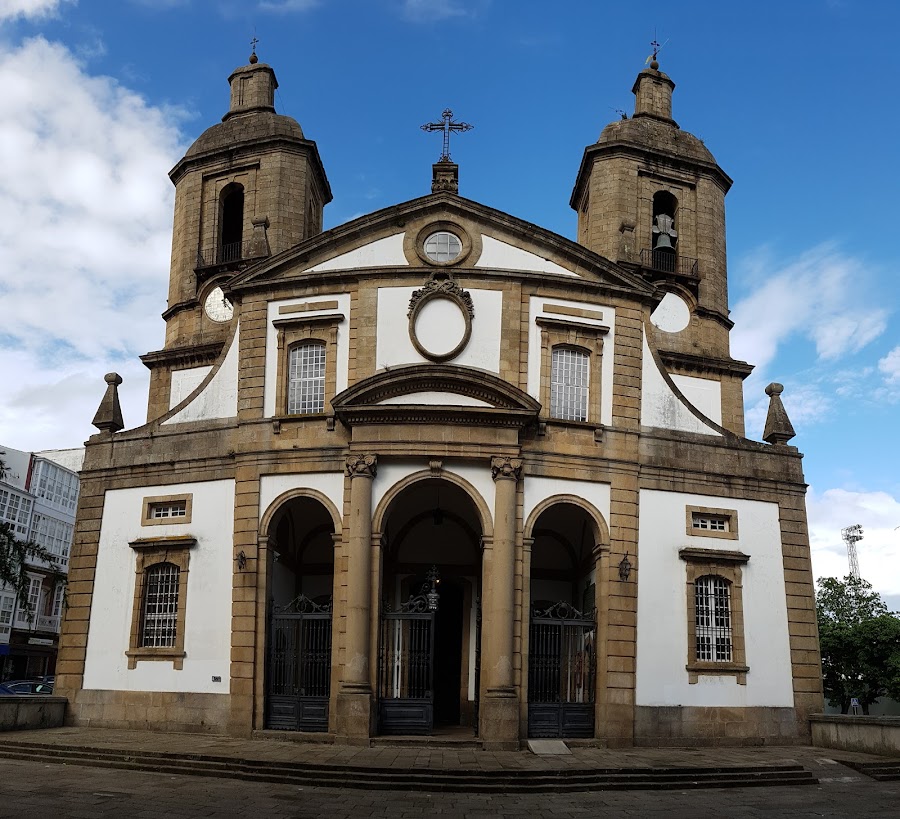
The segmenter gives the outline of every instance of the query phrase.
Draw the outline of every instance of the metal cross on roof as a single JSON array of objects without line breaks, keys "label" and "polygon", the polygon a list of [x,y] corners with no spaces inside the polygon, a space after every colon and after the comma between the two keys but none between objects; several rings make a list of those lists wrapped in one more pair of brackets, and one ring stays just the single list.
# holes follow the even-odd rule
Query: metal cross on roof
[{"label": "metal cross on roof", "polygon": [[453,113],[449,108],[443,111],[442,117],[442,121],[437,123],[427,123],[422,125],[421,129],[426,132],[443,131],[443,147],[442,154],[439,161],[444,162],[450,162],[449,143],[450,131],[464,132],[472,129],[474,126],[464,122],[456,122],[452,121]]}]

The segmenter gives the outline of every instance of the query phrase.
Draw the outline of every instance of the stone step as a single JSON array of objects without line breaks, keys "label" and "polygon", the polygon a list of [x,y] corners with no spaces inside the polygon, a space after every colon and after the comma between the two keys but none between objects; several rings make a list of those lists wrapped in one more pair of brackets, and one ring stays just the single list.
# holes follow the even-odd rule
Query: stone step
[{"label": "stone step", "polygon": [[375,768],[318,765],[164,753],[3,741],[0,745],[0,757],[5,758],[187,775],[238,778],[243,780],[309,786],[367,789],[422,790],[442,792],[521,793],[569,792],[595,790],[698,788],[816,784],[816,779],[799,765],[696,768],[560,769],[556,770],[464,770]]},{"label": "stone step", "polygon": [[881,762],[865,762],[841,761],[841,763],[869,777],[878,781],[900,781],[900,760],[892,760]]}]

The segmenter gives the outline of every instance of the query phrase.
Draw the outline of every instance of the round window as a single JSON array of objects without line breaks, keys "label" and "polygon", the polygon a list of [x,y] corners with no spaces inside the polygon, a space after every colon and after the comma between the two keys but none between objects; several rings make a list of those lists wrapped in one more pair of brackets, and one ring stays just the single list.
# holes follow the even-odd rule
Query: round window
[{"label": "round window", "polygon": [[443,263],[452,261],[458,257],[462,251],[462,244],[459,238],[455,235],[447,231],[440,231],[432,234],[427,237],[424,243],[424,251],[428,258],[434,262]]}]

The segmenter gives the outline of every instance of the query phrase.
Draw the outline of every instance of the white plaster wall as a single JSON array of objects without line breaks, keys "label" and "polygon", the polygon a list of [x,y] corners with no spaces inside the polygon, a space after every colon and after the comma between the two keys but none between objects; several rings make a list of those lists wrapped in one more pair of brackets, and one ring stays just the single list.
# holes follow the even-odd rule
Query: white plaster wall
[{"label": "white plaster wall", "polygon": [[[445,458],[443,462],[443,472],[455,474],[466,481],[475,489],[487,506],[490,518],[493,519],[495,496],[495,488],[489,464],[486,458],[484,466],[463,463]],[[373,510],[377,508],[392,487],[409,475],[428,468],[427,458],[418,460],[394,461],[379,464],[373,486]]]},{"label": "white plaster wall", "polygon": [[[722,497],[644,490],[640,492],[639,537],[636,705],[650,706],[758,706],[789,707],[794,705],[778,504]],[[746,685],[739,685],[733,675],[714,677],[700,675],[698,684],[689,684],[687,670],[687,615],[686,564],[677,553],[684,546],[745,552],[751,558],[742,568],[744,623],[746,659],[749,670]],[[737,510],[739,540],[686,535],[686,509],[688,505]]]},{"label": "white plaster wall", "polygon": [[643,345],[641,415],[641,425],[722,437],[720,433],[697,418],[673,392],[657,365],[651,353],[647,339],[644,334]]},{"label": "white plaster wall", "polygon": [[716,423],[721,425],[722,417],[721,406],[721,383],[715,380],[674,374],[669,374],[673,381],[679,389],[690,402],[707,417]]},{"label": "white plaster wall", "polygon": [[197,388],[211,371],[213,366],[204,366],[171,371],[171,379],[169,409],[174,408],[186,398]]},{"label": "white plaster wall", "polygon": [[[603,358],[601,366],[600,412],[600,423],[611,426],[613,401],[612,392],[613,358],[615,339],[615,312],[613,308],[591,301],[580,302],[538,297],[531,297],[529,305],[528,380],[527,392],[536,399],[540,401],[541,365],[541,327],[536,323],[537,317],[548,317],[560,320],[570,320],[581,324],[610,327],[609,331],[603,338]],[[549,313],[544,310],[544,304],[597,311],[602,313],[602,320],[567,316]],[[596,385],[589,384],[589,400],[593,403],[596,399]]]},{"label": "white plaster wall", "polygon": [[[234,480],[215,481],[106,491],[102,519],[86,655],[84,689],[228,693],[230,673],[231,616],[232,602]],[[128,543],[139,538],[192,534],[198,541],[190,551],[187,599],[178,603],[186,606],[184,668],[177,672],[168,661],[139,661],[134,669],[128,670],[128,651],[134,593],[136,557]],[[189,493],[193,494],[191,523],[140,526],[144,496]],[[211,676],[221,676],[222,682],[212,683]]]},{"label": "white plaster wall", "polygon": [[404,233],[399,233],[388,237],[377,240],[369,244],[351,251],[341,254],[308,269],[308,272],[359,268],[409,266],[403,250]]},{"label": "white plaster wall", "polygon": [[535,254],[486,235],[482,235],[482,252],[478,262],[474,267],[485,268],[545,272],[578,277],[578,274],[551,261]]},{"label": "white plaster wall", "polygon": [[392,397],[379,402],[380,404],[403,405],[417,404],[432,405],[489,407],[493,405],[482,400],[469,396],[448,392],[425,391],[405,394]]},{"label": "white plaster wall", "polygon": [[344,477],[343,472],[318,472],[316,473],[304,473],[273,475],[263,475],[260,480],[260,520],[267,513],[274,500],[284,493],[294,489],[303,488],[316,490],[329,499],[335,507],[339,515],[343,512],[343,499]]},{"label": "white plaster wall", "polygon": [[240,328],[238,327],[225,358],[203,391],[196,395],[191,402],[169,419],[163,422],[164,425],[193,421],[237,417],[238,365],[238,356]]},{"label": "white plaster wall", "polygon": [[523,482],[524,492],[524,500],[523,515],[525,522],[537,506],[543,501],[548,498],[561,495],[573,495],[589,502],[599,511],[608,525],[610,513],[610,485],[588,481],[528,476],[527,472]]},{"label": "white plaster wall", "polygon": [[[267,325],[264,400],[264,412],[267,418],[276,415],[276,397],[278,361],[277,329],[273,322],[277,320],[294,316],[312,317],[339,313],[344,315],[344,321],[337,325],[337,349],[336,392],[341,392],[348,387],[350,293],[339,294],[297,299],[297,298],[269,302],[267,310]],[[310,310],[298,310],[293,313],[279,313],[279,307],[287,305],[303,305],[317,302],[338,301],[338,309]]]},{"label": "white plaster wall", "polygon": [[[428,362],[414,347],[409,335],[409,321],[407,316],[411,295],[419,287],[378,288],[376,342],[376,369],[382,369],[392,366]],[[472,298],[474,312],[471,337],[465,349],[449,363],[483,369],[495,373],[500,373],[500,343],[502,304],[503,294],[500,290],[467,289]]]}]

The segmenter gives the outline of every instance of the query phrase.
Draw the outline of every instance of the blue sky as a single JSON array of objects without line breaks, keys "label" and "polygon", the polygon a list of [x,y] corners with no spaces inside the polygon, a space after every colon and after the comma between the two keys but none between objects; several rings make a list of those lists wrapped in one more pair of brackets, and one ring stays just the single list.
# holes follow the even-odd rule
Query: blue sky
[{"label": "blue sky", "polygon": [[765,410],[764,385],[780,380],[805,461],[816,574],[836,575],[847,571],[840,527],[861,523],[867,535],[859,545],[861,571],[900,609],[900,447],[895,429],[900,403],[900,348],[896,145],[900,122],[892,65],[900,4],[883,0],[799,0],[780,2],[540,2],[529,0],[224,0],[3,0],[0,4],[0,259],[0,291],[5,309],[0,329],[0,365],[7,386],[0,400],[0,442],[19,449],[77,446],[93,432],[89,422],[103,392],[103,373],[114,369],[124,376],[123,403],[128,425],[143,421],[147,381],[137,356],[162,346],[173,198],[167,172],[197,135],[227,111],[229,72],[246,61],[255,32],[260,58],[274,66],[279,79],[278,110],[299,120],[308,138],[316,139],[336,198],[325,210],[326,227],[427,192],[440,141],[418,129],[448,107],[476,128],[451,143],[464,195],[574,238],[575,216],[567,205],[583,149],[620,110],[633,110],[632,86],[655,32],[662,43],[661,68],[675,80],[674,115],[680,126],[702,138],[735,183],[727,199],[733,354],[758,366],[745,386],[749,436],[759,438]]}]

